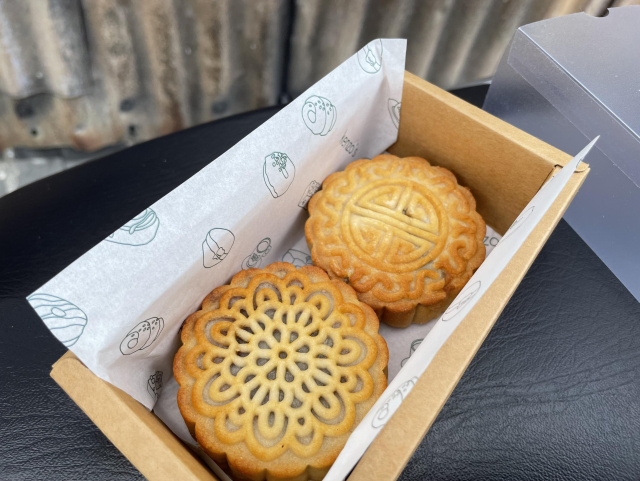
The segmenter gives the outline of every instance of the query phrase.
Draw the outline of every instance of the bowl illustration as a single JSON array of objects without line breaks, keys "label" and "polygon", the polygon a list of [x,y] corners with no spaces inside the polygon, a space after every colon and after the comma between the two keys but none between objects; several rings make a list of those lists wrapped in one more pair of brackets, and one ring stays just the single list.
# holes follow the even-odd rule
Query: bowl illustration
[{"label": "bowl illustration", "polygon": [[311,257],[309,254],[299,250],[293,249],[289,249],[284,255],[282,259],[283,262],[287,262],[293,264],[297,269],[305,265],[312,265]]},{"label": "bowl illustration", "polygon": [[359,64],[364,71],[371,74],[376,73],[381,69],[381,66],[383,50],[382,41],[378,39],[371,42],[358,51],[357,56]]},{"label": "bowl illustration", "polygon": [[293,181],[295,176],[295,167],[292,161],[285,153],[278,152],[274,152],[265,157],[263,168],[263,175],[265,183],[271,194],[275,199],[285,193]]},{"label": "bowl illustration", "polygon": [[37,293],[28,297],[27,300],[54,335],[59,340],[67,347],[74,345],[82,334],[88,320],[86,314],[78,307],[72,303],[56,296],[42,293]]},{"label": "bowl illustration", "polygon": [[390,98],[388,101],[388,108],[392,121],[396,128],[399,128],[400,115],[401,103],[396,100]]},{"label": "bowl illustration", "polygon": [[245,258],[241,265],[242,269],[256,268],[260,267],[263,258],[270,252],[271,248],[271,238],[264,238],[257,246],[251,254]]},{"label": "bowl illustration", "polygon": [[337,110],[328,99],[314,95],[308,98],[302,108],[302,116],[305,124],[314,135],[326,136],[332,130],[337,118]]},{"label": "bowl illustration", "polygon": [[104,240],[123,245],[138,246],[145,245],[152,241],[156,236],[160,223],[159,219],[154,211],[148,208],[128,222]]},{"label": "bowl illustration", "polygon": [[235,235],[230,231],[223,228],[214,228],[208,232],[202,244],[203,258],[203,264],[205,268],[211,268],[224,260],[229,253],[235,241]]}]

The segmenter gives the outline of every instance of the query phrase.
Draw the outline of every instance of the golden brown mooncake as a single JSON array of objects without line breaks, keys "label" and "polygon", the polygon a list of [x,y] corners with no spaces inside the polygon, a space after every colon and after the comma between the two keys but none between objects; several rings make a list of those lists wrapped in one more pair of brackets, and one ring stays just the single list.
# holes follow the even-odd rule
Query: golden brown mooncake
[{"label": "golden brown mooncake", "polygon": [[487,226],[476,210],[476,202],[468,189],[459,185],[454,175],[448,169],[432,166],[425,160],[417,157],[398,158],[392,155],[380,155],[370,160],[364,159],[353,162],[343,171],[332,174],[324,181],[322,189],[312,197],[308,205],[310,217],[305,224],[305,232],[313,263],[326,271],[332,278],[345,280],[357,293],[359,299],[373,308],[383,322],[395,327],[405,327],[413,323],[425,323],[443,313],[485,258],[484,238]]},{"label": "golden brown mooncake", "polygon": [[352,432],[387,386],[385,371],[388,360],[388,350],[385,341],[378,333],[379,321],[371,308],[359,302],[353,289],[340,280],[332,280],[319,267],[305,266],[298,269],[287,263],[274,263],[263,269],[252,268],[236,274],[229,285],[218,287],[204,299],[201,310],[191,315],[185,322],[181,335],[183,345],[174,359],[174,375],[179,384],[178,405],[188,428],[207,454],[236,479],[266,480],[321,480],[330,468]]}]

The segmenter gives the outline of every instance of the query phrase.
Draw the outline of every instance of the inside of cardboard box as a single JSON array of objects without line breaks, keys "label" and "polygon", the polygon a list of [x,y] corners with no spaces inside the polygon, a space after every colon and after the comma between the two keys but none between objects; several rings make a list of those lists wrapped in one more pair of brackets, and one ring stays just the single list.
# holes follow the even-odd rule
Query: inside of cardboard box
[{"label": "inside of cardboard box", "polygon": [[[460,184],[469,187],[477,202],[477,209],[487,223],[502,236],[549,176],[555,164],[531,149],[531,139],[527,135],[488,115],[477,108],[430,84],[406,72],[403,91],[402,112],[398,141],[387,150],[401,157],[418,156],[429,160],[432,164],[447,168],[455,174]],[[515,131],[505,136],[505,126]]]},{"label": "inside of cardboard box", "polygon": [[[549,147],[541,142],[542,148],[529,136],[457,98],[407,73],[405,77],[402,107],[402,120],[400,124],[398,141],[388,149],[390,153],[403,157],[410,156],[424,157],[433,164],[447,168],[455,174],[461,185],[469,187],[477,201],[478,210],[488,224],[501,234],[505,232],[553,171],[558,155],[545,157]],[[186,458],[191,469],[198,472],[197,479],[217,479],[186,446],[179,442],[175,435],[169,434],[177,442],[171,446],[171,451],[184,463]],[[168,431],[163,422],[153,413],[131,412],[131,417],[142,417],[151,437],[158,431]],[[70,393],[71,379],[63,380],[52,373],[57,382],[80,404],[77,398]],[[93,418],[88,408],[87,413],[105,433],[110,429],[108,421]],[[205,469],[211,478],[201,476],[200,468]],[[144,464],[144,460],[135,460],[134,464],[139,468]],[[113,442],[128,456],[129,450]],[[119,406],[125,410],[131,406]]]}]

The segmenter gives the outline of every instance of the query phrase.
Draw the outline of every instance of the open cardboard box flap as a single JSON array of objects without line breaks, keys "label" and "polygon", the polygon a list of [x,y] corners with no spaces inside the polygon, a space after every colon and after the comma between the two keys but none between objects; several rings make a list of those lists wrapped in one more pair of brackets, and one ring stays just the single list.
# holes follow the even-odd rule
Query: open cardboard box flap
[{"label": "open cardboard box flap", "polygon": [[[501,234],[505,232],[535,194],[556,169],[571,160],[570,156],[411,74],[405,73],[401,119],[398,140],[388,151],[396,155],[424,157],[434,164],[451,169],[462,185],[469,187],[476,198],[478,210],[488,224]],[[394,415],[380,432],[348,479],[357,481],[396,479],[431,425],[506,304],[590,171],[583,163],[511,261],[446,342]],[[216,480],[215,476],[196,455],[175,436],[160,420],[127,394],[95,376],[70,352],[53,365],[51,376],[147,479]]]}]

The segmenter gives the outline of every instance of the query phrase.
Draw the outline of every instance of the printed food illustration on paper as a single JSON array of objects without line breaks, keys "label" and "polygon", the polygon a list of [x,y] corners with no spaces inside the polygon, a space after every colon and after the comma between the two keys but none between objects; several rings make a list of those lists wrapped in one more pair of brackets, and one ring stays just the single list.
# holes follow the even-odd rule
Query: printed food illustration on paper
[{"label": "printed food illustration on paper", "polygon": [[281,196],[287,191],[294,179],[295,175],[295,166],[287,154],[279,152],[274,152],[265,157],[263,168],[263,175],[265,184],[274,198]]},{"label": "printed food illustration on paper", "polygon": [[147,348],[159,337],[164,327],[164,322],[163,318],[156,317],[152,317],[137,324],[124,338],[120,345],[120,350],[123,355],[129,355],[133,353]]},{"label": "printed food illustration on paper", "polygon": [[223,228],[214,228],[208,232],[202,244],[203,258],[203,266],[206,268],[211,268],[224,260],[229,253],[235,241],[235,235],[230,231]]},{"label": "printed food illustration on paper", "polygon": [[399,129],[401,102],[390,98],[388,101],[388,108],[391,119],[395,127]]},{"label": "printed food illustration on paper", "polygon": [[309,201],[314,194],[320,190],[321,184],[314,180],[313,179],[308,186],[298,204],[298,206],[306,210],[307,210],[307,206]]},{"label": "printed food illustration on paper", "polygon": [[313,95],[308,98],[302,108],[302,116],[305,124],[314,135],[326,136],[332,130],[337,118],[337,110],[329,100],[323,97]]},{"label": "printed food illustration on paper", "polygon": [[523,225],[533,212],[536,206],[530,206],[521,213],[516,219],[502,238],[504,240],[514,232],[522,225]]},{"label": "printed food illustration on paper", "polygon": [[400,385],[398,389],[393,392],[385,401],[383,405],[378,409],[372,421],[372,427],[379,428],[385,425],[386,423],[395,412],[414,386],[418,379],[415,375],[414,377]]},{"label": "printed food illustration on paper", "polygon": [[408,356],[401,361],[401,366],[402,368],[407,361],[408,361],[411,356],[416,350],[419,347],[423,340],[423,338],[413,340],[410,346],[410,351]]},{"label": "printed food illustration on paper", "polygon": [[123,245],[138,246],[145,245],[151,242],[155,237],[159,228],[160,222],[158,217],[152,209],[147,208],[141,213],[135,217],[105,239],[106,241]]},{"label": "printed food illustration on paper", "polygon": [[150,376],[147,382],[147,391],[153,399],[157,400],[162,388],[162,383],[163,371],[157,371]]},{"label": "printed food illustration on paper", "polygon": [[481,281],[477,281],[472,284],[465,286],[461,293],[455,298],[453,302],[448,308],[443,315],[442,318],[443,321],[447,321],[451,319],[457,315],[476,295],[480,289],[481,285]]},{"label": "printed food illustration on paper", "polygon": [[364,71],[371,74],[379,72],[381,68],[383,49],[382,41],[378,39],[371,42],[358,51],[357,56],[359,64]]},{"label": "printed food illustration on paper", "polygon": [[293,249],[289,249],[282,258],[282,262],[287,262],[293,264],[297,269],[305,265],[312,265],[312,262],[310,254],[299,250]]},{"label": "printed food illustration on paper", "polygon": [[270,252],[271,248],[271,239],[267,237],[260,241],[260,242],[249,256],[246,257],[242,263],[242,269],[257,268],[261,266],[262,259]]},{"label": "printed food illustration on paper", "polygon": [[74,304],[57,296],[41,293],[35,293],[27,298],[29,303],[55,336],[59,340],[67,347],[74,345],[82,334],[88,321],[87,315],[78,307]]}]

